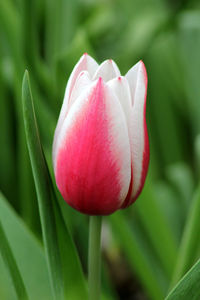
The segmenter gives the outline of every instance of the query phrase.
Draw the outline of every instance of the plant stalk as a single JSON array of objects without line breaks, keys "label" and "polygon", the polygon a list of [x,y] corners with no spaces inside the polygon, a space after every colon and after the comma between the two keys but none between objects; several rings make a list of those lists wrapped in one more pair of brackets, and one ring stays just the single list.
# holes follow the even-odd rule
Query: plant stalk
[{"label": "plant stalk", "polygon": [[92,216],[90,217],[89,238],[88,260],[88,268],[89,276],[88,274],[89,290],[89,300],[100,300],[101,274],[101,231],[102,217],[100,216]]}]

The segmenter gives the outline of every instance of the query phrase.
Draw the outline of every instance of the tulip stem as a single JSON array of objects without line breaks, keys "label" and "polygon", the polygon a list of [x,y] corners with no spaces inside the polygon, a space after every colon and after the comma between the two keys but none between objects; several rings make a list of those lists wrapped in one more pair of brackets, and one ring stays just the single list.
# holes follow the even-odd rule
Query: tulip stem
[{"label": "tulip stem", "polygon": [[90,217],[89,240],[88,270],[89,294],[89,300],[98,300],[100,299],[101,273],[100,269],[101,269],[100,265],[101,257],[101,231],[102,217],[100,216],[92,216]]}]

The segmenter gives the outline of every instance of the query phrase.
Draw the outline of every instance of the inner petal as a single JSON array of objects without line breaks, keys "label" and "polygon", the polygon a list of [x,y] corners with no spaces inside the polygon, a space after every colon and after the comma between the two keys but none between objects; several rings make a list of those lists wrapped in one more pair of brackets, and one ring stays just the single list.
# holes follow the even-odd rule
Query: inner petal
[{"label": "inner petal", "polygon": [[106,82],[116,77],[120,76],[120,72],[118,67],[114,61],[110,59],[105,61],[98,67],[98,68],[95,73],[93,79],[94,80],[99,79],[97,78],[102,77],[105,82]]},{"label": "inner petal", "polygon": [[111,88],[113,92],[116,96],[120,103],[123,111],[124,112],[128,128],[128,130],[130,126],[129,125],[131,113],[132,106],[131,101],[131,96],[129,86],[127,79],[123,76],[119,76],[119,77],[113,79],[107,82],[107,85]]}]

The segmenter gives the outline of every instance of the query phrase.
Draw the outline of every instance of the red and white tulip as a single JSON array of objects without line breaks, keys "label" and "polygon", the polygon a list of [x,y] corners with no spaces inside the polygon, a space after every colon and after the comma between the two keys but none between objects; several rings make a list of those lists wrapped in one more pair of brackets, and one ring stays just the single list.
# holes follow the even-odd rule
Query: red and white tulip
[{"label": "red and white tulip", "polygon": [[143,62],[141,61],[131,68],[125,76],[121,76],[119,69],[113,60],[106,60],[100,66],[89,54],[84,54],[74,68],[68,82],[65,93],[64,100],[55,132],[53,147],[53,162],[56,181],[59,190],[67,203],[80,212],[92,215],[108,215],[121,208],[125,208],[135,201],[143,187],[147,172],[149,160],[149,146],[145,115],[146,109],[147,77],[146,70]]}]

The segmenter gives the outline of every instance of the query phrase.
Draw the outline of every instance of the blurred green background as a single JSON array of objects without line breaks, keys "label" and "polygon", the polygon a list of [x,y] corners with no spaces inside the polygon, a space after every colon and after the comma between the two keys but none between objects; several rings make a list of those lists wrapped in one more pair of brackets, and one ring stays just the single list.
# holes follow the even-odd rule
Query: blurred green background
[{"label": "blurred green background", "polygon": [[[21,90],[22,80],[25,69],[29,71],[34,102],[41,138],[48,164],[52,171],[51,152],[53,136],[67,81],[74,65],[83,53],[87,52],[99,62],[108,58],[115,59],[123,75],[140,59],[144,60],[148,75],[147,117],[151,155],[149,172],[143,193],[133,206],[124,211],[118,212],[104,219],[103,238],[103,291],[105,299],[123,299],[132,300],[155,299],[159,300],[164,298],[169,290],[196,261],[200,253],[200,242],[198,233],[200,232],[200,197],[198,189],[200,170],[200,76],[200,2],[193,0],[83,0],[1,0],[0,5],[0,188],[7,200],[19,215],[24,228],[29,228],[37,239],[41,242],[41,232],[37,201],[30,163],[25,139],[21,100]],[[67,224],[77,246],[85,274],[87,273],[87,251],[88,217],[75,212],[63,202],[63,209]],[[5,285],[8,275],[0,275],[0,291],[1,299],[15,299],[13,294],[6,294]],[[3,223],[5,217],[2,210],[0,217]],[[0,260],[0,270],[4,268]],[[39,299],[51,299],[46,296]]]}]

